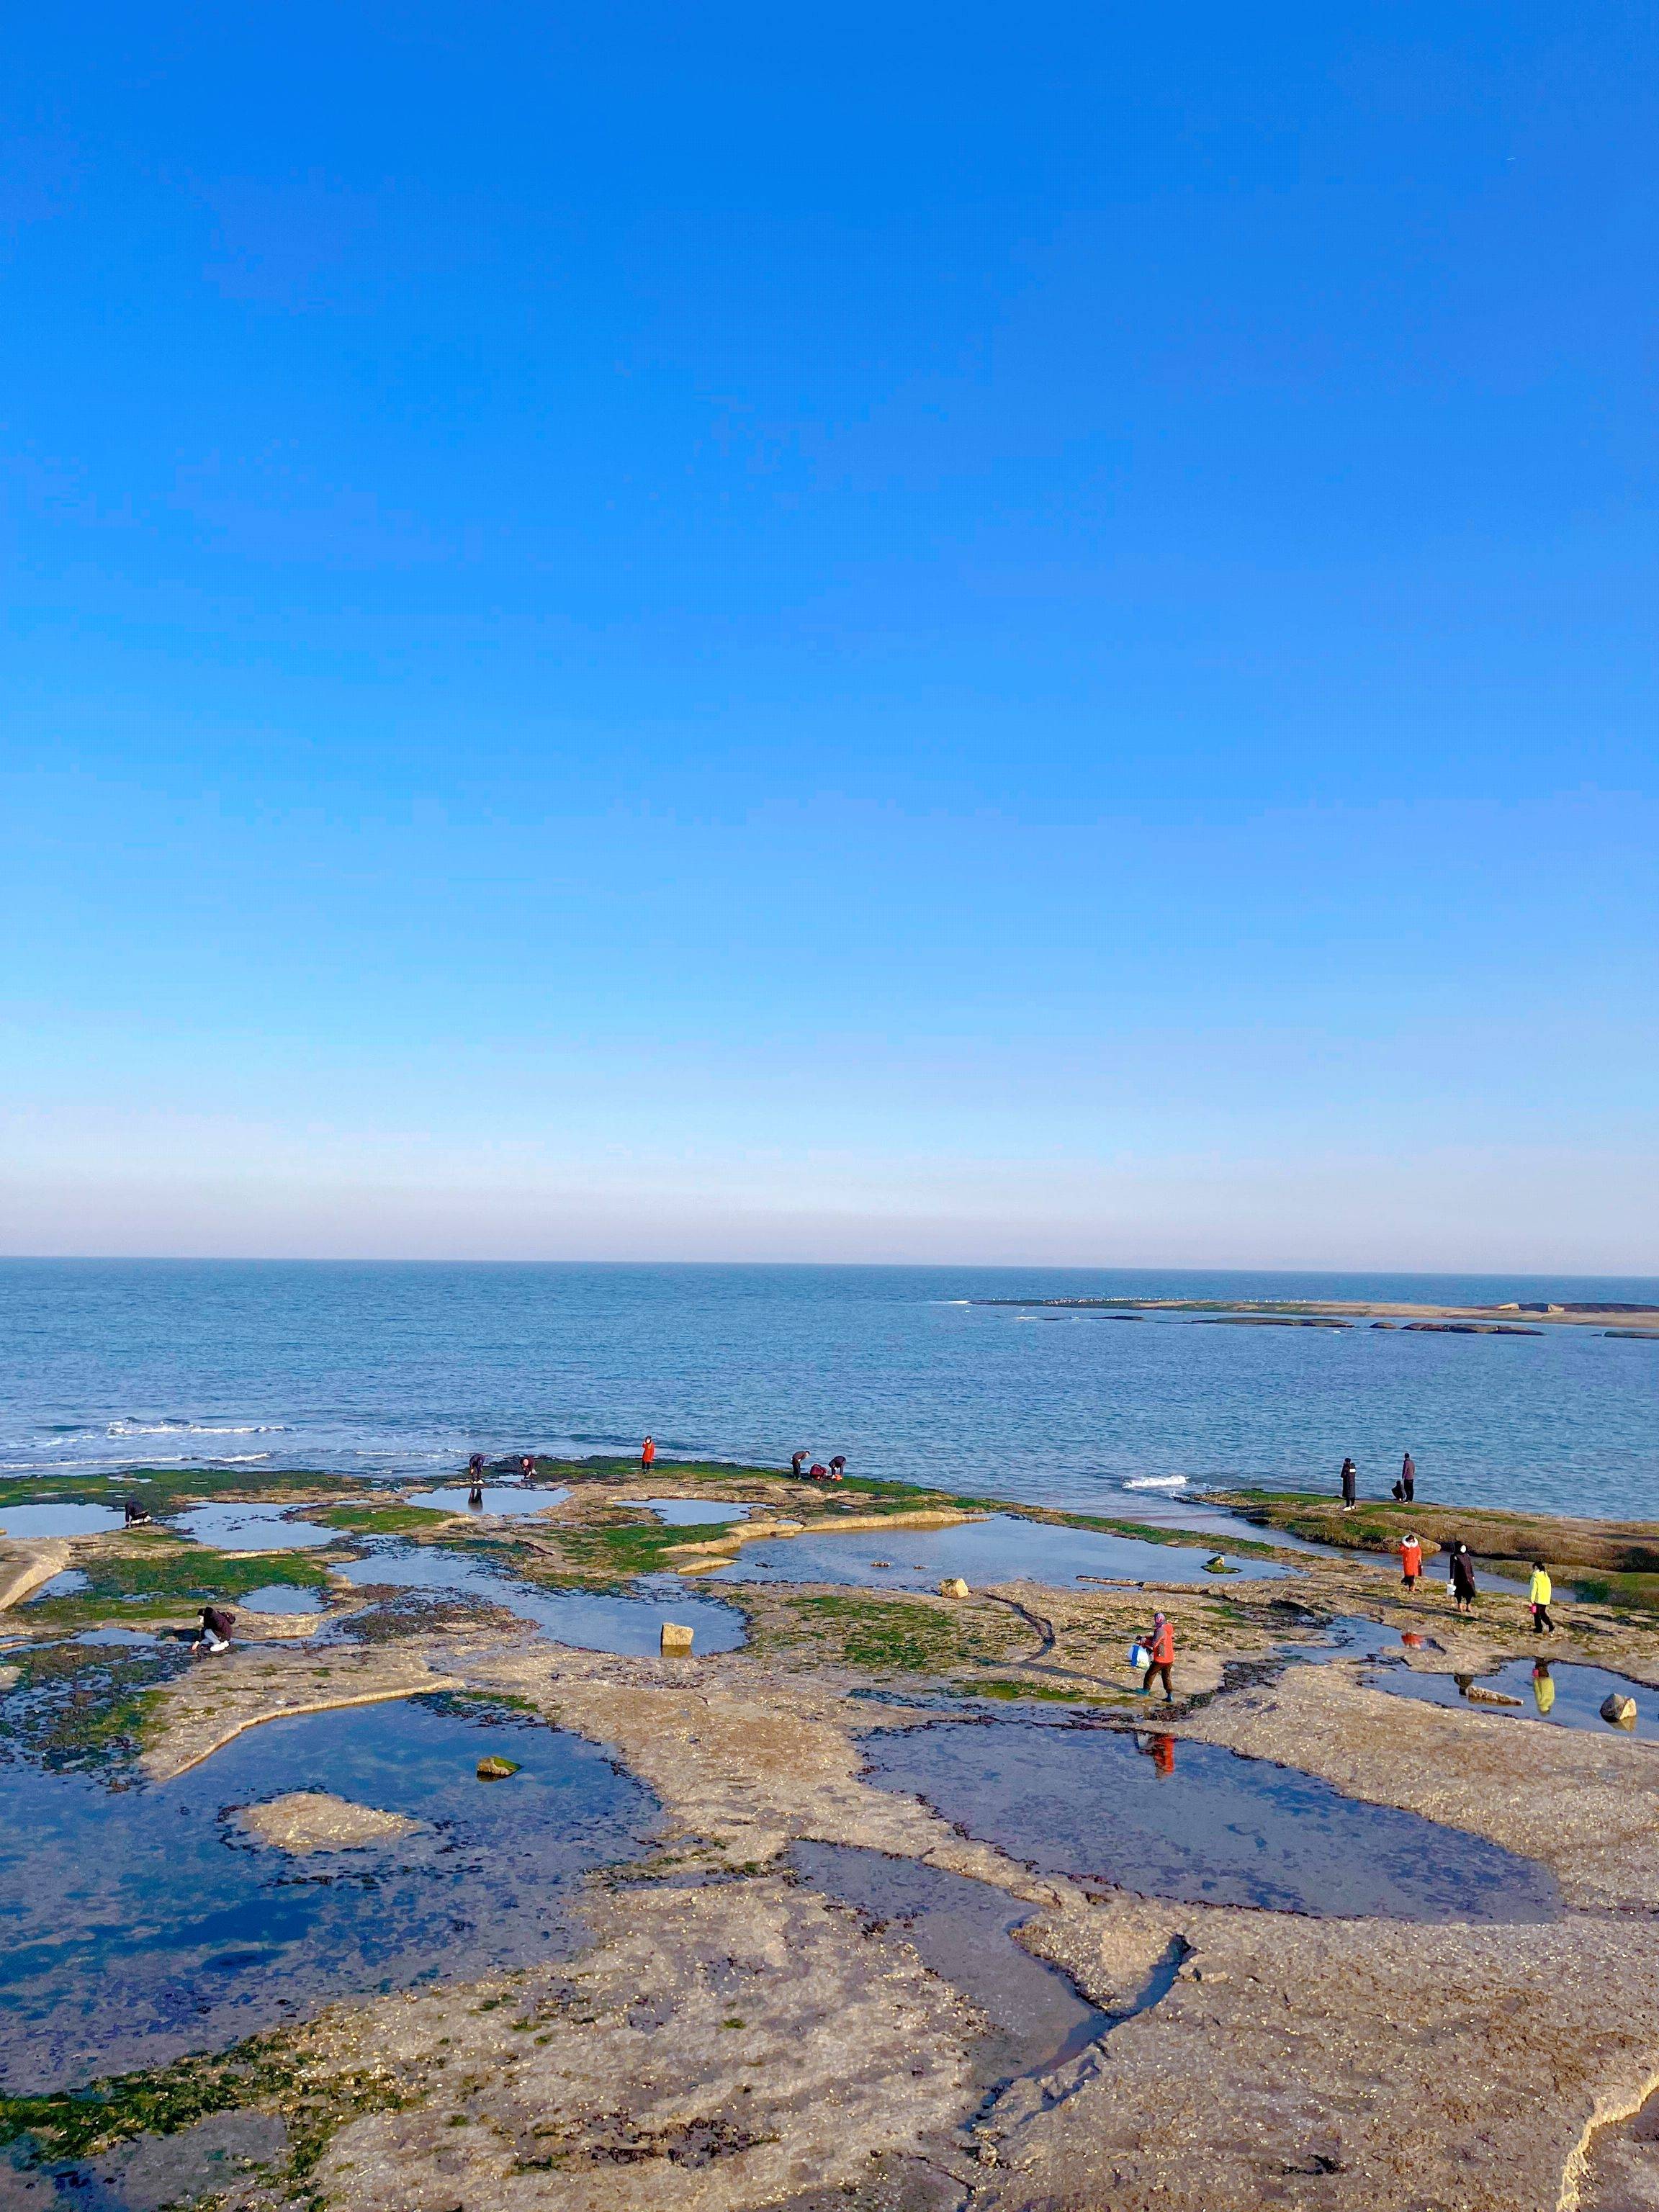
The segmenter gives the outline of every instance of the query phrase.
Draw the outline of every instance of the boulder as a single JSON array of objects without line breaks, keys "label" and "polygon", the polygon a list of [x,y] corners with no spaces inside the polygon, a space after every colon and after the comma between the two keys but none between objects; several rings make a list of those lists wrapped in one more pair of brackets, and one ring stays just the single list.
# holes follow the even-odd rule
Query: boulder
[{"label": "boulder", "polygon": [[665,1621],[660,1626],[659,1650],[661,1656],[688,1656],[692,1652],[694,1643],[694,1629],[690,1626]]},{"label": "boulder", "polygon": [[235,1816],[240,1826],[262,1843],[298,1856],[318,1851],[356,1850],[397,1839],[415,1832],[422,1824],[407,1815],[356,1803],[321,1791],[292,1792],[259,1804],[240,1808]]},{"label": "boulder", "polygon": [[1613,1691],[1604,1699],[1600,1708],[1601,1717],[1612,1724],[1632,1728],[1638,1717],[1638,1708],[1633,1698]]},{"label": "boulder", "polygon": [[964,1579],[959,1577],[945,1578],[939,1586],[939,1593],[941,1596],[954,1599],[966,1599],[969,1595],[969,1586]]},{"label": "boulder", "polygon": [[492,1781],[507,1778],[520,1771],[520,1764],[498,1755],[486,1755],[477,1762],[476,1771],[477,1778],[483,1781]]}]

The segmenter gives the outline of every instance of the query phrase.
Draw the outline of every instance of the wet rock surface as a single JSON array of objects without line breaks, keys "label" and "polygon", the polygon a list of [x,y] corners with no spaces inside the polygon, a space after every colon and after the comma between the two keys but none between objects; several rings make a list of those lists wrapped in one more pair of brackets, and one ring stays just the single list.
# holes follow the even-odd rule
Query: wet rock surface
[{"label": "wet rock surface", "polygon": [[[1645,1742],[1366,1688],[1379,1654],[1478,1679],[1532,1654],[1522,1592],[1487,1594],[1472,1624],[1425,1594],[1405,1607],[1370,1561],[1298,1555],[1288,1574],[1193,1586],[1212,1538],[1145,1589],[975,1572],[965,1600],[857,1582],[724,1584],[748,1632],[743,1647],[681,1658],[574,1649],[427,1561],[416,1586],[374,1588],[374,1545],[457,1547],[456,1524],[357,1499],[320,1557],[326,1598],[315,1634],[182,1668],[19,1639],[20,1700],[121,1746],[114,1765],[59,1774],[38,1730],[6,1740],[21,1790],[127,1783],[218,1863],[268,1866],[285,1911],[343,1897],[406,1936],[453,1869],[445,1941],[394,1965],[332,1944],[336,1979],[283,1985],[283,1944],[216,1938],[219,1999],[188,2019],[118,2006],[125,2042],[70,2038],[33,2076],[13,2064],[0,2207],[68,2201],[95,2212],[146,2212],[205,2195],[221,2212],[1550,2212],[1652,2201],[1647,2099],[1659,2071],[1659,1790]],[[482,1698],[526,1735],[552,1722],[592,1764],[583,1790],[626,1785],[650,1817],[589,1838],[553,1901],[558,1936],[488,1956],[452,1923],[529,1931],[548,1830],[526,1816],[536,1761],[500,1788],[478,1785],[475,1743],[457,1765],[458,1797],[502,1825],[469,1860],[453,1810],[294,1755],[307,1729],[401,1727],[402,1699],[460,1716]],[[763,1475],[658,1468],[653,1485],[581,1480],[530,1520],[479,1528],[474,1564],[626,1603],[685,1534],[645,1509],[667,1484],[758,1520],[803,1517],[824,1547],[841,1503]],[[1095,1759],[1132,1765],[1113,1796],[1057,1768],[1034,1799],[1041,1849],[965,1797],[957,1809],[882,1785],[870,1762],[933,1735],[1008,1745],[1011,1775],[1102,1733],[1065,1727],[1070,1705],[1139,1724]],[[1079,1803],[1090,1801],[1094,1832],[1190,1786],[1195,1806],[1161,1840],[1201,1858],[1227,1836],[1250,1849],[1241,1891],[1153,1897],[1073,1873]],[[1264,1895],[1261,1846],[1215,1778],[1254,1761],[1308,1800],[1290,1828],[1371,1892]],[[279,1851],[227,1814],[309,1796],[423,1824],[360,1850]],[[1565,1602],[1554,1659],[1659,1679],[1659,1629],[1613,1608]],[[1565,1917],[1483,1926],[1460,1875],[1547,1869]],[[1177,1624],[1176,1700],[1151,1724],[1126,1659],[1153,1594]],[[985,1528],[915,1496],[874,1500],[871,1559],[904,1563],[916,1512],[964,1545]],[[89,2101],[15,2094],[130,2067]],[[1410,1891],[1462,1918],[1395,1917],[1387,1890]],[[93,1571],[121,1537],[68,1540]],[[263,2014],[240,1997],[286,1986],[295,2002]],[[52,1616],[102,1635],[87,1598]],[[1328,1623],[1360,1613],[1366,1622],[1338,1650]],[[995,1707],[988,1728],[926,1723]]]},{"label": "wet rock surface", "polygon": [[299,1856],[321,1850],[352,1850],[390,1841],[414,1832],[420,1824],[409,1816],[354,1803],[323,1791],[297,1791],[242,1809],[236,1817],[241,1828],[260,1842]]}]

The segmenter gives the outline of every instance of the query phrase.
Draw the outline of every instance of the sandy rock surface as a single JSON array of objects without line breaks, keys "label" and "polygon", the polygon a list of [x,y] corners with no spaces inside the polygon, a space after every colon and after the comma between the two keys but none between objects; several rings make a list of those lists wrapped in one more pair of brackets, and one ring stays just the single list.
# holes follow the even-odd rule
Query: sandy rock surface
[{"label": "sandy rock surface", "polygon": [[14,1540],[0,1542],[0,1613],[21,1604],[27,1596],[69,1565],[72,1556],[70,1545],[61,1539],[47,1539],[33,1541]]},{"label": "sandy rock surface", "polygon": [[418,2109],[371,2114],[338,2133],[313,2178],[325,2198],[370,2212],[451,2212],[458,2205],[498,2212],[758,2212],[805,2188],[855,2189],[882,2156],[912,2154],[956,2121],[972,2095],[964,2049],[980,2022],[963,1999],[924,1971],[905,1947],[872,1940],[848,1913],[781,1879],[690,1888],[625,1889],[592,1908],[595,1944],[574,1966],[532,1972],[487,1996],[475,1990],[388,2000],[335,2031],[340,2063],[355,2063],[362,2045],[424,2095]]},{"label": "sandy rock surface", "polygon": [[356,1850],[415,1832],[422,1824],[407,1816],[352,1802],[328,1793],[300,1790],[240,1810],[238,1824],[259,1841],[299,1856],[319,1850]]}]

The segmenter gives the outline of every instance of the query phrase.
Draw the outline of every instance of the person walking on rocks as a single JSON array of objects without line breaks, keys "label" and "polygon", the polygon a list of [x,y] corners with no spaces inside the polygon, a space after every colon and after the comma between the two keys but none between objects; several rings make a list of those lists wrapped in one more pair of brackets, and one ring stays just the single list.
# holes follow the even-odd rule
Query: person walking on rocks
[{"label": "person walking on rocks", "polygon": [[1474,1602],[1477,1594],[1473,1559],[1466,1544],[1460,1540],[1453,1547],[1450,1562],[1449,1586],[1457,1612],[1472,1614]]},{"label": "person walking on rocks", "polygon": [[1173,1701],[1171,1670],[1175,1652],[1175,1640],[1172,1625],[1162,1611],[1154,1613],[1150,1647],[1151,1659],[1144,1686],[1146,1692],[1150,1695],[1154,1679],[1161,1676],[1167,1701]]},{"label": "person walking on rocks", "polygon": [[1356,1503],[1357,1489],[1357,1468],[1352,1457],[1345,1457],[1341,1467],[1340,1478],[1344,1511],[1352,1510]]},{"label": "person walking on rocks", "polygon": [[1408,1597],[1414,1592],[1422,1574],[1423,1557],[1420,1540],[1413,1534],[1408,1534],[1401,1541],[1400,1546],[1402,1570],[1402,1586]]},{"label": "person walking on rocks", "polygon": [[1545,1564],[1540,1560],[1534,1562],[1529,1586],[1528,1600],[1534,1633],[1554,1633],[1555,1626],[1548,1610],[1553,1597],[1552,1582]]},{"label": "person walking on rocks", "polygon": [[641,1474],[648,1475],[653,1468],[656,1455],[656,1449],[653,1437],[647,1434],[643,1440],[641,1459]]}]

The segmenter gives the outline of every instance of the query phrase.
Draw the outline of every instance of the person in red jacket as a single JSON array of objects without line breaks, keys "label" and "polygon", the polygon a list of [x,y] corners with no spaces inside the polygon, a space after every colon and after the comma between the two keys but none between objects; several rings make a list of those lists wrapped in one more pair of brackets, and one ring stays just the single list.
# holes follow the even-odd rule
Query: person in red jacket
[{"label": "person in red jacket", "polygon": [[1173,1701],[1171,1670],[1175,1652],[1175,1642],[1172,1625],[1160,1610],[1155,1613],[1150,1648],[1151,1662],[1146,1679],[1145,1690],[1150,1694],[1154,1679],[1161,1675],[1167,1701]]},{"label": "person in red jacket", "polygon": [[649,1434],[643,1440],[641,1459],[641,1473],[648,1474],[653,1466],[656,1455],[656,1449],[653,1439]]},{"label": "person in red jacket", "polygon": [[1400,1548],[1402,1568],[1402,1584],[1407,1595],[1413,1592],[1422,1574],[1423,1556],[1420,1540],[1414,1534],[1409,1534],[1401,1540]]}]

